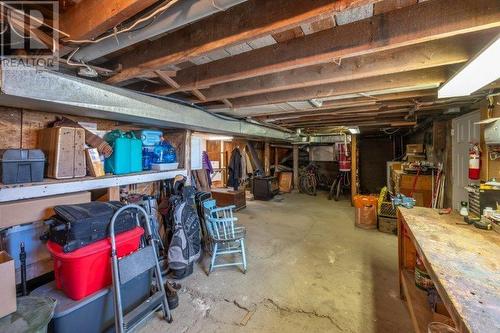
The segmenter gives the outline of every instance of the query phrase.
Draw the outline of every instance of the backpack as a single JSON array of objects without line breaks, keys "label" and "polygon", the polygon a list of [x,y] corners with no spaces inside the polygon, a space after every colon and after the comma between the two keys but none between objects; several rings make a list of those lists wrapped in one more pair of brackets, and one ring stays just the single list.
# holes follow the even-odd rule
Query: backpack
[{"label": "backpack", "polygon": [[174,214],[172,233],[172,237],[168,251],[168,262],[172,278],[181,279],[190,275],[193,271],[193,264],[201,257],[201,239],[200,224],[198,214],[191,196],[192,188],[187,186],[184,190],[184,194],[185,200],[178,197],[173,200],[174,208]]}]

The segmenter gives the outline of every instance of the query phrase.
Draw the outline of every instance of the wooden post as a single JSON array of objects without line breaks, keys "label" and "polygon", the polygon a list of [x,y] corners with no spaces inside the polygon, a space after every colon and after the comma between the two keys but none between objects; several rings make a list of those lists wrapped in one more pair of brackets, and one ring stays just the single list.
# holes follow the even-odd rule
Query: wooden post
[{"label": "wooden post", "polygon": [[270,174],[270,146],[269,142],[265,142],[264,147],[264,172],[266,176],[269,176]]},{"label": "wooden post", "polygon": [[278,169],[279,162],[278,155],[278,149],[276,146],[274,149],[274,158],[275,172],[275,174]]},{"label": "wooden post", "polygon": [[358,194],[358,163],[358,158],[357,153],[358,155],[357,142],[357,135],[351,135],[351,200],[353,203],[354,196]]},{"label": "wooden post", "polygon": [[120,201],[120,188],[119,186],[115,186],[114,187],[110,187],[107,191],[108,201]]},{"label": "wooden post", "polygon": [[187,131],[186,129],[185,144],[185,151],[184,166],[186,170],[187,178],[186,185],[190,186],[191,184],[191,150],[192,152],[191,145],[192,131],[188,129]]},{"label": "wooden post", "polygon": [[293,187],[295,191],[299,191],[299,185],[298,187],[299,181],[299,146],[297,145],[293,145]]}]

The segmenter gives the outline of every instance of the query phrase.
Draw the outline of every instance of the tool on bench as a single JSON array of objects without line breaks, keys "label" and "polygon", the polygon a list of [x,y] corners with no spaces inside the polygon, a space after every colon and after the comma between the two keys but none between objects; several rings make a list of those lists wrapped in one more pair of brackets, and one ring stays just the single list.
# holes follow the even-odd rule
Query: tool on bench
[{"label": "tool on bench", "polygon": [[[140,206],[133,204],[129,204],[118,209],[111,219],[110,227],[112,269],[112,283],[114,299],[115,325],[115,329],[117,333],[123,333],[132,330],[146,318],[150,315],[155,312],[158,307],[162,307],[163,313],[167,322],[172,322],[172,318],[165,290],[161,271],[158,259],[156,246],[149,218],[149,214]],[[143,214],[145,221],[144,226],[146,243],[144,247],[126,256],[119,258],[116,250],[115,227],[115,222],[120,214],[126,210],[136,210],[137,213],[135,217],[137,226],[141,226],[139,214]],[[145,301],[124,316],[122,305],[121,289],[122,285],[145,272],[153,269],[156,281],[157,291]]]},{"label": "tool on bench", "polygon": [[406,208],[412,208],[415,206],[416,202],[414,198],[408,197],[402,194],[399,194],[397,195],[391,199],[393,207],[400,206],[402,206]]}]

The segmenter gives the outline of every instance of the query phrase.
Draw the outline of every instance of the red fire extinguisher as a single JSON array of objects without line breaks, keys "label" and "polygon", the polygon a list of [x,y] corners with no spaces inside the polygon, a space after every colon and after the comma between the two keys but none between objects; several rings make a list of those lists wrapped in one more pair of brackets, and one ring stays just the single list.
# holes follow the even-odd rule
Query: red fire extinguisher
[{"label": "red fire extinguisher", "polygon": [[481,164],[480,157],[480,148],[478,144],[473,144],[469,150],[469,179],[473,180],[477,180],[480,179],[480,168]]}]

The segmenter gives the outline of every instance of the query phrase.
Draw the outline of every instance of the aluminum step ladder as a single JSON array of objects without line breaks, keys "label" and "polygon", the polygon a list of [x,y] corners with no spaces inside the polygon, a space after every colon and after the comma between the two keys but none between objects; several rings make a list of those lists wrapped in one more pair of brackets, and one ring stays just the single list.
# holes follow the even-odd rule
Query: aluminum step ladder
[{"label": "aluminum step ladder", "polygon": [[[157,253],[149,218],[149,214],[140,206],[133,204],[129,204],[117,210],[111,220],[110,227],[112,269],[112,282],[114,301],[115,325],[115,331],[118,333],[128,332],[134,329],[144,320],[156,311],[160,307],[162,308],[165,320],[170,323],[172,319],[165,292],[160,266],[158,260]],[[118,259],[116,248],[115,231],[115,222],[117,218],[123,211],[133,209],[137,210],[136,219],[137,226],[141,226],[139,214],[143,214],[145,221],[144,225],[146,244],[136,252]],[[121,299],[121,286],[136,277],[147,271],[155,270],[154,271],[158,291],[124,316]]]}]

